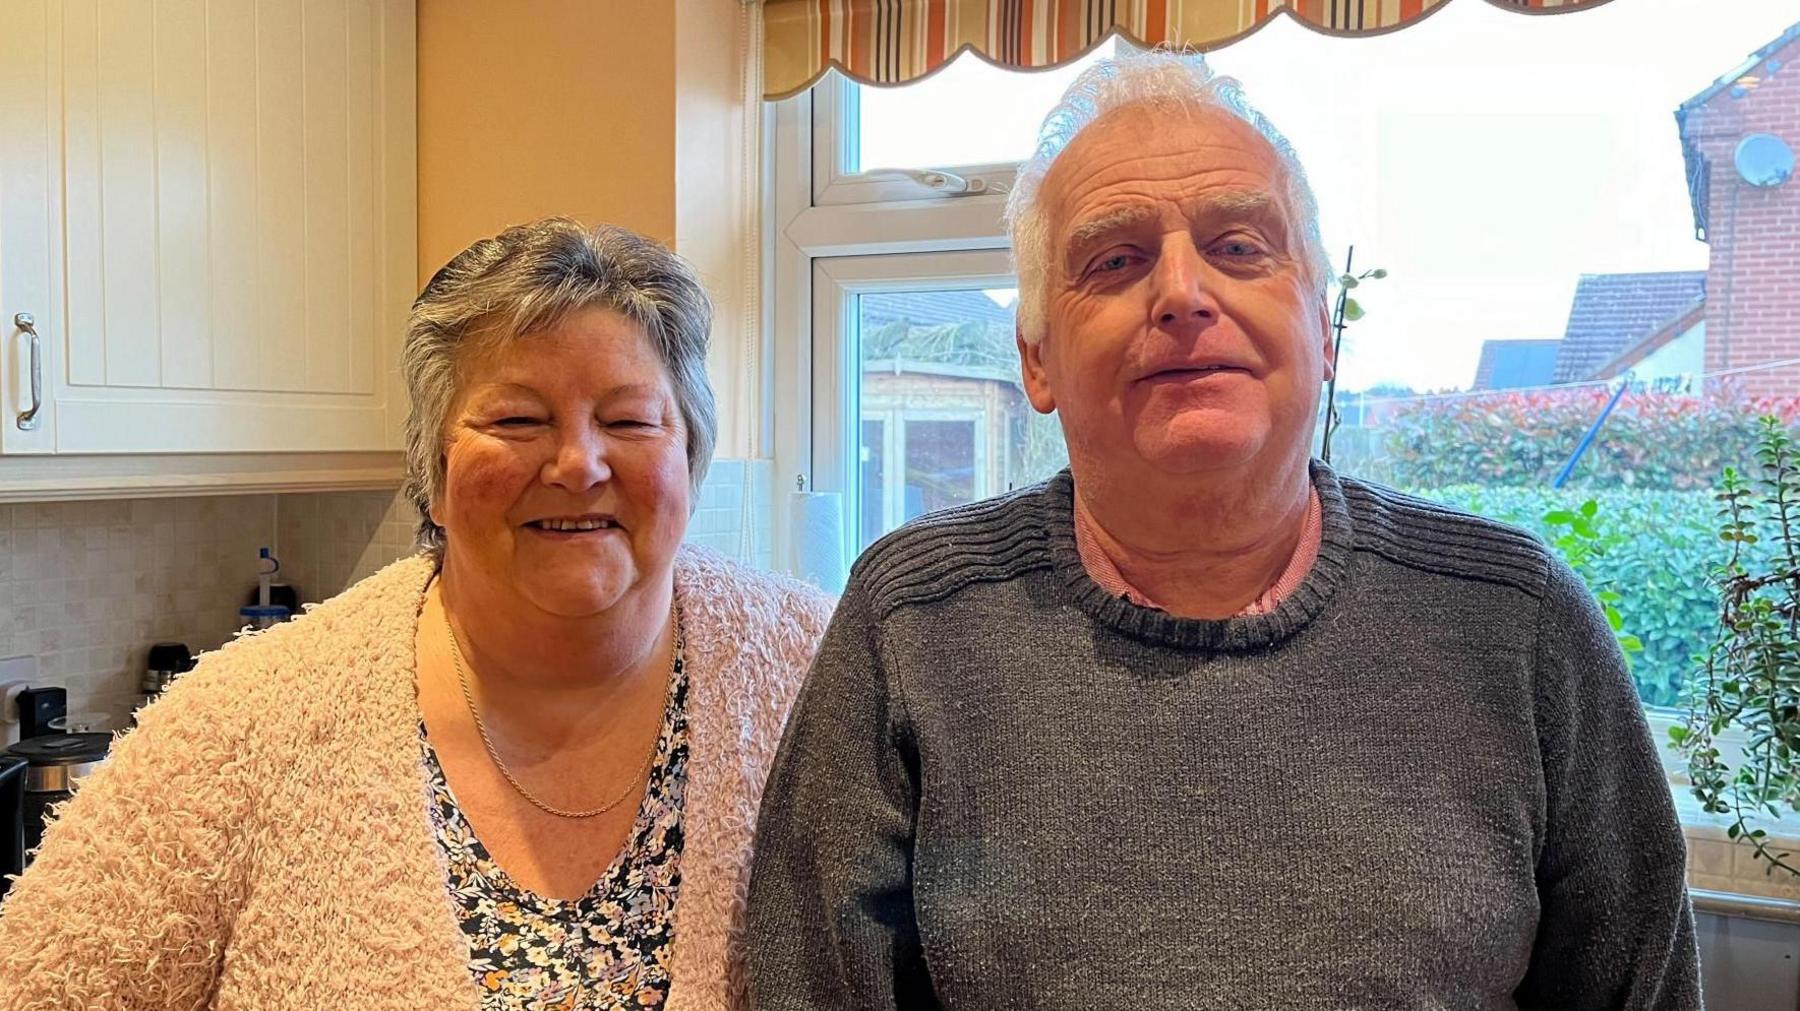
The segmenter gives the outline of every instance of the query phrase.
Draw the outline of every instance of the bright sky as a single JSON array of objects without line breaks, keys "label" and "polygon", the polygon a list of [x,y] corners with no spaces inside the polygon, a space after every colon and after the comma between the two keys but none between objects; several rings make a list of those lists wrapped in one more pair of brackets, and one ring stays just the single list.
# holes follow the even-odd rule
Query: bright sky
[{"label": "bright sky", "polygon": [[[1369,316],[1346,331],[1344,386],[1351,390],[1389,381],[1424,390],[1467,386],[1484,338],[1559,338],[1579,274],[1705,269],[1708,247],[1695,240],[1674,109],[1800,19],[1796,0],[1618,0],[1591,11],[1527,17],[1475,0],[1456,0],[1408,30],[1369,38],[1331,39],[1285,18],[1211,57],[1216,67],[1243,80],[1248,98],[1288,135],[1306,165],[1321,205],[1326,248],[1340,267],[1346,245],[1355,242],[1358,267],[1385,266],[1391,275],[1359,291]],[[862,164],[867,167],[942,166],[1018,159],[1029,152],[1038,121],[1077,70],[1008,74],[967,56],[934,78],[902,89],[862,89]]]}]

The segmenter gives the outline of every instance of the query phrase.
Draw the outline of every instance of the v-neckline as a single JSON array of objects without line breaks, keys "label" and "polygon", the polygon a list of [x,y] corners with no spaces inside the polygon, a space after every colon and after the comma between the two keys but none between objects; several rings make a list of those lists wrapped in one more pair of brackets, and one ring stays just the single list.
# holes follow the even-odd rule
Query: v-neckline
[{"label": "v-neckline", "polygon": [[[494,886],[549,913],[568,912],[605,897],[609,884],[641,853],[647,833],[652,829],[651,813],[666,786],[676,719],[675,707],[685,675],[685,657],[678,657],[668,681],[652,763],[629,833],[606,867],[580,896],[566,899],[548,896],[522,885],[490,852],[470,822],[432,744],[422,714],[418,724],[419,740],[425,756],[428,786],[442,787],[475,859],[493,870],[489,877]],[[434,801],[431,806],[431,819],[435,834],[442,832],[444,813]]]}]

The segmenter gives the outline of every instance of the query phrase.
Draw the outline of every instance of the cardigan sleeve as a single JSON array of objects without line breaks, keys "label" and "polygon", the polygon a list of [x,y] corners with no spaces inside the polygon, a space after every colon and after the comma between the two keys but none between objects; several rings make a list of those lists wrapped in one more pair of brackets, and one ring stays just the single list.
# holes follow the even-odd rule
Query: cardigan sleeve
[{"label": "cardigan sleeve", "polygon": [[1545,793],[1544,827],[1536,874],[1541,913],[1530,967],[1515,996],[1522,1011],[1688,1011],[1701,1006],[1697,943],[1685,876],[1685,845],[1667,781],[1619,647],[1591,592],[1562,560],[1553,557],[1537,630],[1536,717]]},{"label": "cardigan sleeve", "polygon": [[115,741],[111,757],[81,784],[50,827],[33,863],[12,887],[0,911],[0,1011],[75,1008],[159,1011],[205,1007],[210,1000],[252,855],[248,832],[234,831],[246,809],[239,714],[230,703],[229,684],[203,664],[140,714],[140,726]]},{"label": "cardigan sleeve", "polygon": [[919,765],[901,702],[885,683],[876,643],[878,630],[866,599],[853,582],[831,622],[789,719],[763,799],[757,830],[747,923],[751,1007],[757,1011],[927,1009],[936,1007],[920,947],[912,902],[912,848],[919,793]]}]

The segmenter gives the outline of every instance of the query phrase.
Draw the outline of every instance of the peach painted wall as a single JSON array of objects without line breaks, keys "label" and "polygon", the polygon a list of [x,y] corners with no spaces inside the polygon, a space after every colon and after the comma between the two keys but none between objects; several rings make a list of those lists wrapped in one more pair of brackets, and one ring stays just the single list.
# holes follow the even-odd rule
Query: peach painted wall
[{"label": "peach painted wall", "polygon": [[758,82],[744,79],[747,50],[754,46],[753,8],[727,0],[418,0],[418,252],[421,283],[466,244],[516,222],[552,214],[625,225],[670,244],[695,264],[715,301],[715,324],[709,370],[720,404],[720,456],[754,456],[763,454],[756,376],[762,360],[758,300],[760,180],[755,136],[759,128]]},{"label": "peach painted wall", "polygon": [[418,0],[418,247],[421,282],[463,247],[512,223],[552,214],[620,224],[672,243],[676,233],[676,4],[661,0]]}]

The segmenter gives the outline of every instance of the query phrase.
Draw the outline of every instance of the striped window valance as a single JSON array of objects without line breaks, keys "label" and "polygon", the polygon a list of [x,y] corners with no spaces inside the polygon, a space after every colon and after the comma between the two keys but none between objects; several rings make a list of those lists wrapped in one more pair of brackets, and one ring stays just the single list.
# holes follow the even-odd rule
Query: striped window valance
[{"label": "striped window valance", "polygon": [[[1045,68],[1074,60],[1113,33],[1122,34],[1143,47],[1165,43],[1200,50],[1215,49],[1250,32],[1276,16],[1288,15],[1319,31],[1342,35],[1372,34],[1396,29],[1425,16],[1449,0],[763,0],[765,96],[775,100],[805,89],[832,66],[864,84],[900,84],[932,72],[968,48],[996,63],[1019,68]],[[1610,0],[1484,0],[1494,6],[1530,14],[1558,13],[1599,6]]]}]

